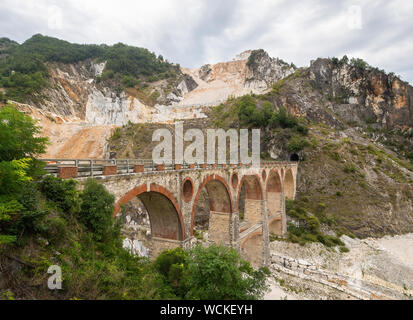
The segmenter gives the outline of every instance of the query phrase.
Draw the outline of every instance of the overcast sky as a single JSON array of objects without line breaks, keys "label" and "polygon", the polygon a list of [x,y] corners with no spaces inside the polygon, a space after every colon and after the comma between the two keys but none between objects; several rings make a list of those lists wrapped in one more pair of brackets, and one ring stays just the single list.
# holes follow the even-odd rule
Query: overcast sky
[{"label": "overcast sky", "polygon": [[8,37],[21,43],[36,33],[52,36],[78,43],[99,43],[113,44],[119,42],[147,48],[184,67],[198,67],[204,64],[231,60],[236,54],[248,49],[264,48],[271,56],[279,57],[288,62],[293,62],[298,66],[308,66],[311,59],[319,57],[340,57],[345,54],[365,59],[370,64],[401,75],[403,79],[413,83],[413,0],[354,0],[350,1],[312,0],[297,1],[289,0],[112,0],[45,0],[41,1],[21,0],[0,0],[0,36]]}]

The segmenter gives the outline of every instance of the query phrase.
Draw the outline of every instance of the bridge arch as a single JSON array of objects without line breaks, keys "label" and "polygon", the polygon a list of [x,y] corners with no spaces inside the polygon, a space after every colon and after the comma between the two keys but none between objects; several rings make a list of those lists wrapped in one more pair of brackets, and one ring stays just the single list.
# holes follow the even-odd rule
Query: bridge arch
[{"label": "bridge arch", "polygon": [[264,242],[263,233],[261,229],[248,235],[241,241],[241,255],[244,259],[249,261],[253,267],[257,267],[261,266],[264,262]]},{"label": "bridge arch", "polygon": [[294,200],[295,198],[295,185],[294,176],[292,170],[293,169],[290,169],[286,171],[284,181],[284,192],[287,199]]},{"label": "bridge arch", "polygon": [[244,219],[242,219],[250,225],[253,225],[262,221],[262,201],[264,198],[263,189],[258,174],[253,175],[245,175],[242,179],[239,185],[238,193],[237,198],[237,206],[238,212],[243,212]]},{"label": "bridge arch", "polygon": [[149,188],[146,183],[131,190],[122,197],[115,205],[115,215],[119,214],[121,210],[121,206],[126,204],[137,196],[141,200],[148,213],[151,227],[151,233],[153,237],[181,241],[185,239],[184,226],[183,218],[178,203],[172,193],[163,187],[152,183]]},{"label": "bridge arch", "polygon": [[279,215],[269,220],[268,229],[270,234],[277,235],[275,236],[281,237],[283,236],[283,232],[282,227],[283,229],[282,222],[282,215]]},{"label": "bridge arch", "polygon": [[[198,212],[199,208],[198,206],[200,201],[203,200],[207,203],[207,210],[208,217],[204,218],[208,220],[205,228],[208,230],[209,240],[219,243],[229,243],[231,238],[230,230],[231,218],[233,208],[230,189],[225,179],[217,175],[213,175],[206,177],[199,187],[193,203],[191,222],[191,235],[194,235],[194,230],[197,224]],[[205,194],[207,198],[202,198]]]},{"label": "bridge arch", "polygon": [[266,188],[267,202],[268,214],[270,217],[282,212],[282,189],[281,176],[277,170],[271,170],[271,171],[267,180]]}]

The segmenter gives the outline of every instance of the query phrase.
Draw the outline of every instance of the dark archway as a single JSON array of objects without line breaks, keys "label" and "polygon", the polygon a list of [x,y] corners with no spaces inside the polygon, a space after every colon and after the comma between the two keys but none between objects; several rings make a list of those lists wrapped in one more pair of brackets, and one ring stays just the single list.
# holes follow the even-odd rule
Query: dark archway
[{"label": "dark archway", "polygon": [[199,187],[194,203],[192,213],[192,234],[197,236],[201,239],[216,243],[229,243],[231,238],[230,233],[230,229],[232,206],[229,187],[223,178],[218,176],[209,176]]},{"label": "dark archway", "polygon": [[282,213],[282,188],[281,179],[279,174],[277,170],[272,170],[267,180],[267,185],[266,189],[267,195],[267,202],[268,214],[270,217]]},{"label": "dark archway", "polygon": [[117,202],[115,206],[115,215],[120,213],[121,209],[121,206],[125,205],[135,198],[138,198],[144,206],[149,216],[152,237],[174,240],[184,240],[184,227],[182,215],[177,202],[173,195],[169,191],[162,187],[154,184],[151,185],[149,191],[146,184],[135,188],[130,191]]},{"label": "dark archway", "polygon": [[285,175],[284,182],[284,191],[285,195],[288,199],[293,200],[295,199],[295,186],[294,177],[291,169],[288,169]]},{"label": "dark archway", "polygon": [[290,159],[290,161],[295,162],[299,162],[300,160],[300,156],[298,154],[294,153],[295,154],[291,154]]},{"label": "dark archway", "polygon": [[241,181],[237,199],[237,204],[238,210],[240,214],[240,230],[244,229],[246,225],[251,226],[262,221],[262,208],[263,192],[259,177],[258,175],[248,175],[243,177]]}]

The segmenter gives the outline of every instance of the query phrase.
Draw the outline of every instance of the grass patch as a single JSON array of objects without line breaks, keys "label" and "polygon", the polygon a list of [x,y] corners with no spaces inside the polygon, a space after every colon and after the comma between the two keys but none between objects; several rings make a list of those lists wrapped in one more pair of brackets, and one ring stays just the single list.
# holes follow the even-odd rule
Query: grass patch
[{"label": "grass patch", "polygon": [[294,243],[298,243],[303,246],[309,242],[319,242],[327,247],[344,246],[344,243],[339,238],[324,234],[320,231],[321,223],[331,225],[335,224],[335,220],[327,216],[325,204],[319,203],[313,214],[309,214],[308,209],[301,207],[299,202],[295,201],[287,200],[286,206],[287,210],[287,215],[295,219],[298,223],[297,225],[290,222],[288,225],[288,240]]}]

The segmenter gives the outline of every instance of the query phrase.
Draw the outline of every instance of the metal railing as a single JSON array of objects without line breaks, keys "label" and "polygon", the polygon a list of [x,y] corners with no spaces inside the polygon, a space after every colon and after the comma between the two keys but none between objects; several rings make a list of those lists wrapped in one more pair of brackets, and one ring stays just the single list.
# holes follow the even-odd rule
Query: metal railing
[{"label": "metal railing", "polygon": [[[177,171],[176,167],[175,165],[179,165],[180,167],[178,171],[185,170],[201,170],[224,168],[244,168],[252,167],[252,165],[236,164],[201,164],[177,163],[174,161],[167,161],[163,164],[156,163],[152,160],[144,159],[38,159],[41,161],[45,162],[45,170],[48,174],[59,175],[59,168],[66,167],[76,167],[78,172],[78,177],[94,177],[104,175],[104,168],[108,166],[116,166],[116,175],[129,174],[135,174],[135,167],[140,166],[143,173],[147,172],[170,171]],[[261,167],[288,166],[293,166],[297,165],[297,162],[267,161],[261,161]]]}]

